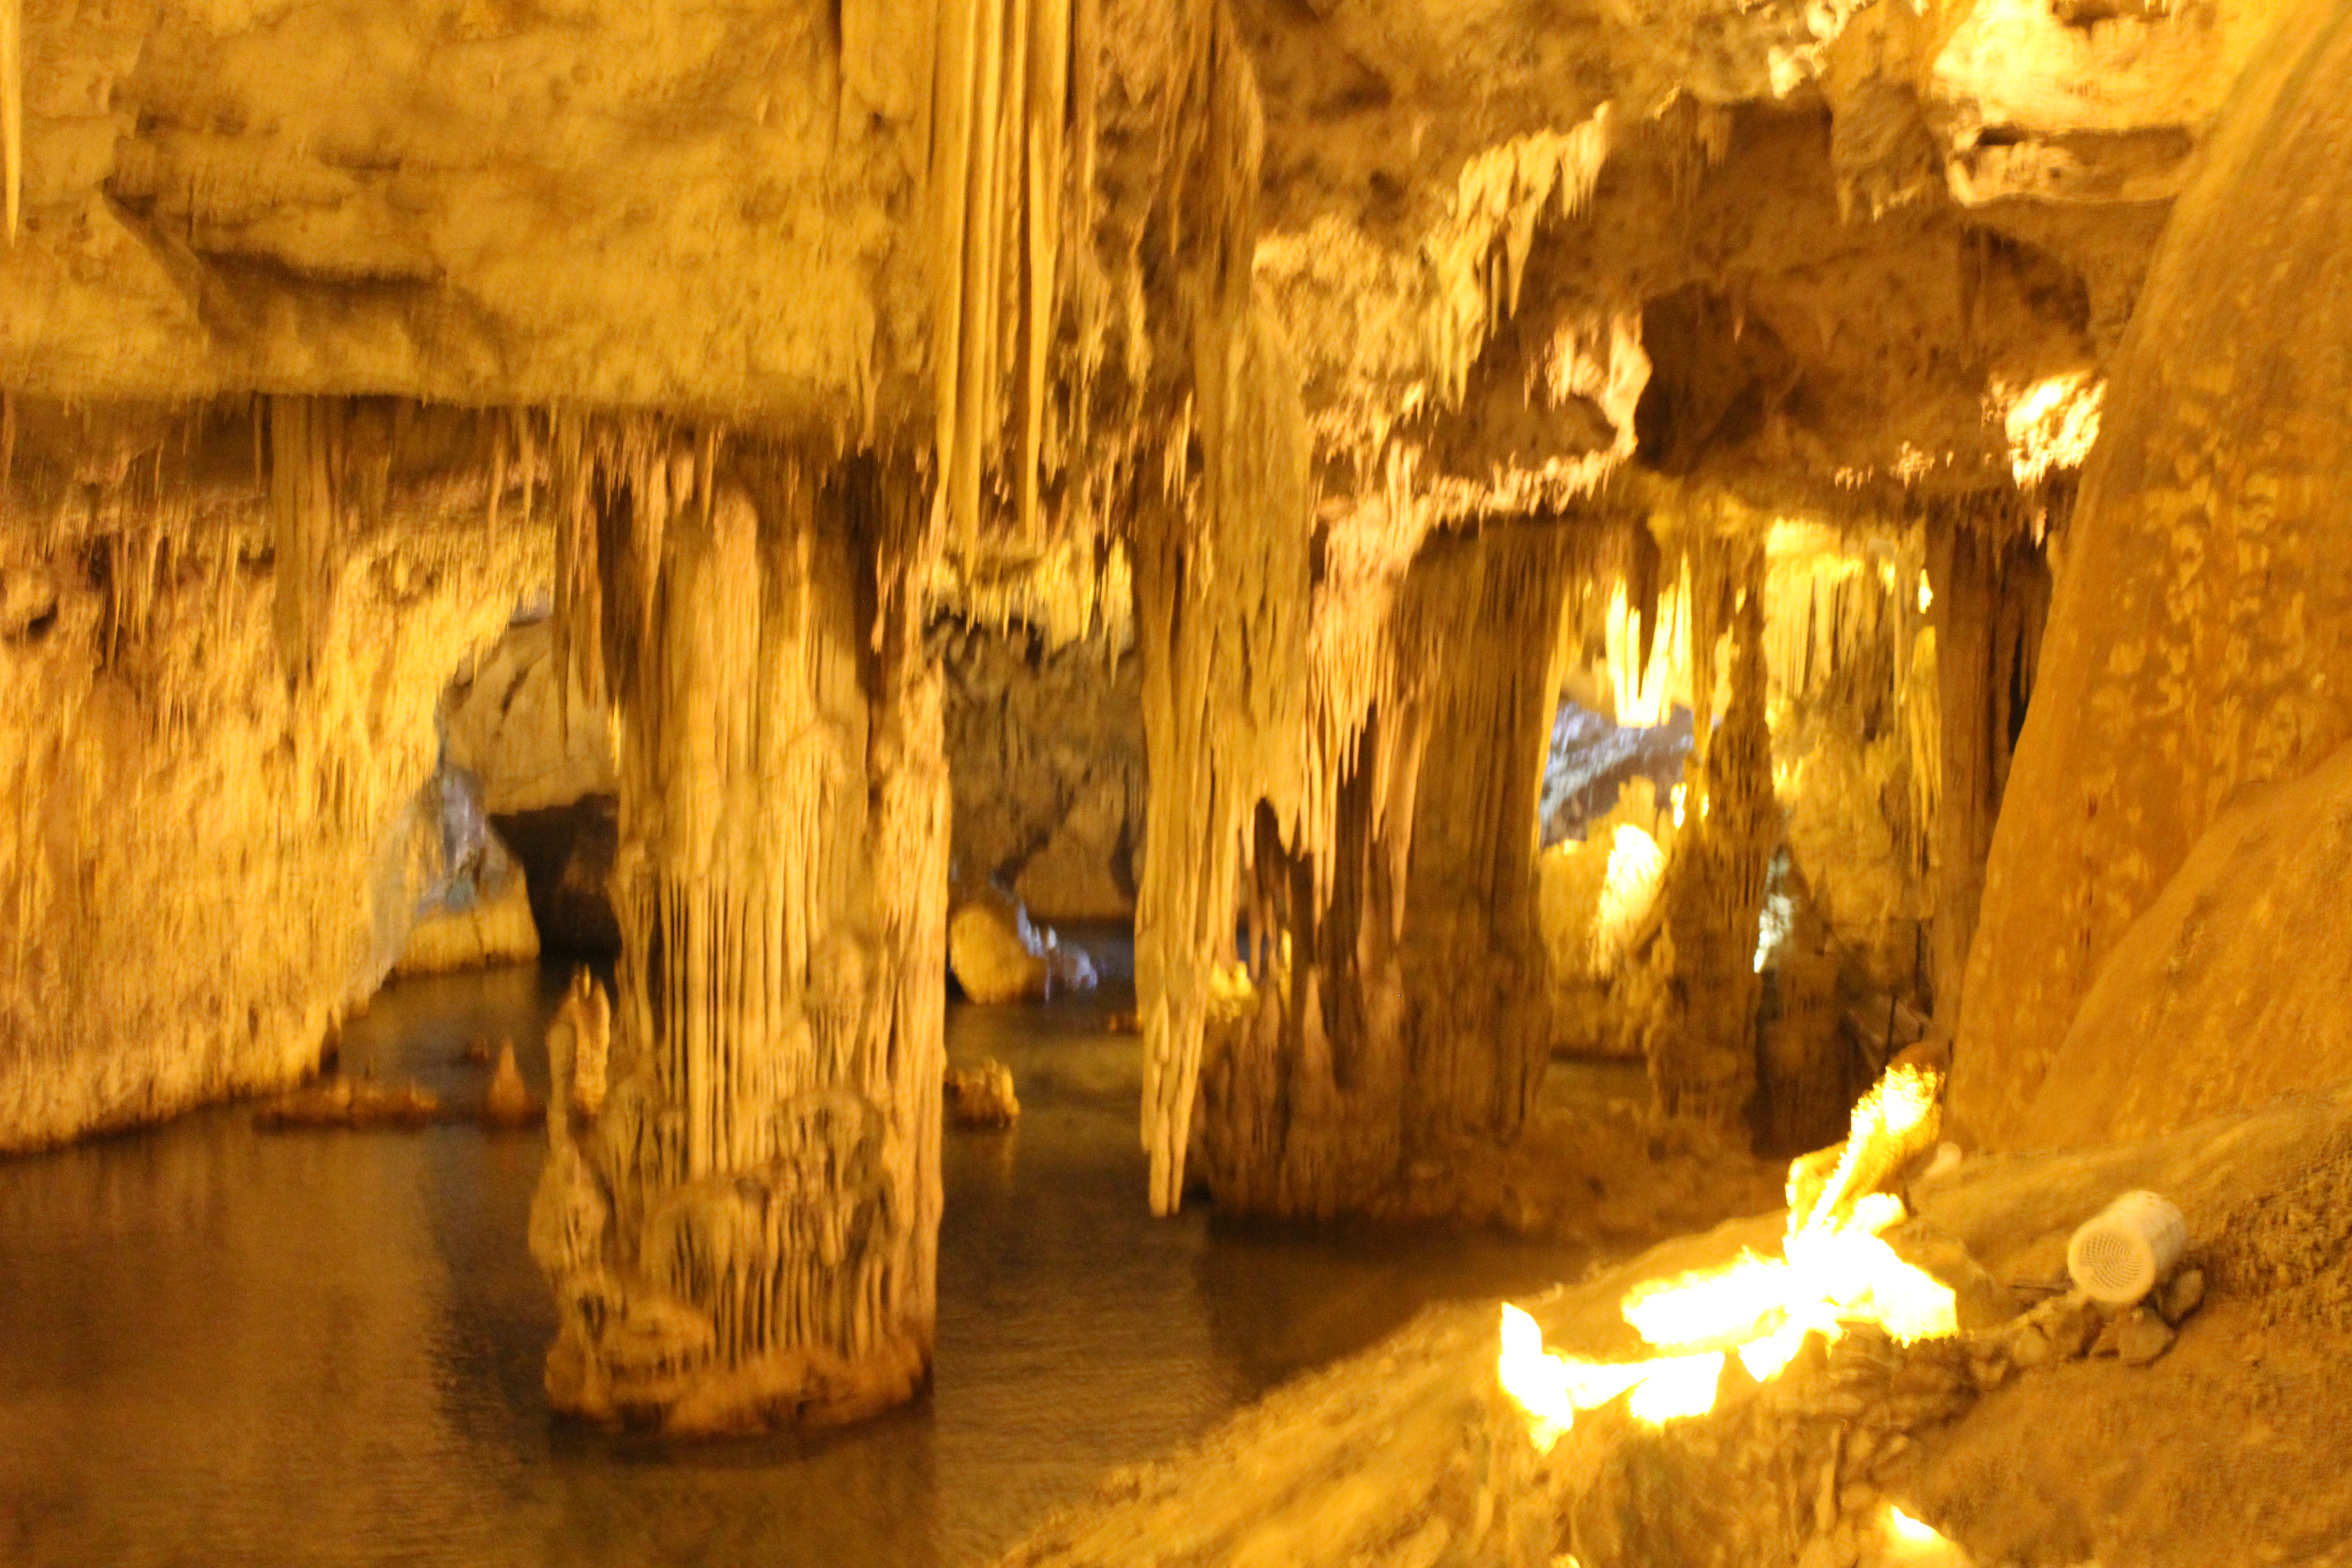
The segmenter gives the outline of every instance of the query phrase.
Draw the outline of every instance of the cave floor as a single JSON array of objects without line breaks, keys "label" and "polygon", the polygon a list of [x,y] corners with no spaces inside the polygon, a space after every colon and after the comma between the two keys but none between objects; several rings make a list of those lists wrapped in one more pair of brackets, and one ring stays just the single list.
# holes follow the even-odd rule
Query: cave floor
[{"label": "cave floor", "polygon": [[[550,1419],[538,1384],[553,1310],[522,1242],[541,1140],[458,1123],[417,1131],[257,1132],[249,1106],[222,1107],[135,1133],[0,1163],[0,1561],[12,1564],[327,1563],[929,1564],[971,1563],[1003,1548],[1053,1506],[1086,1497],[1107,1469],[1182,1444],[1283,1380],[1368,1345],[1433,1300],[1520,1292],[1581,1273],[1590,1255],[1576,1244],[1352,1227],[1312,1229],[1149,1216],[1137,1127],[1137,1042],[1102,1026],[1132,995],[1118,984],[1039,1007],[950,1007],[950,1058],[998,1056],[1014,1069],[1025,1115],[1012,1132],[949,1134],[935,1384],[918,1406],[843,1435],[692,1446],[593,1430]],[[485,1071],[459,1060],[468,1038],[511,1037],[534,1090],[545,1089],[544,1026],[561,995],[563,970],[552,965],[399,983],[345,1032],[341,1071],[419,1080],[457,1107],[478,1099]]]}]

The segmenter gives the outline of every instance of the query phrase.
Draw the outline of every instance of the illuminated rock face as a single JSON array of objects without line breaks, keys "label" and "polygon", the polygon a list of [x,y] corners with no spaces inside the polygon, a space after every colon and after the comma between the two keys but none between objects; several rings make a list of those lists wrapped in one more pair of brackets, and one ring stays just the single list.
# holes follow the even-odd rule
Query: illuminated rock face
[{"label": "illuminated rock face", "polygon": [[551,1401],[574,1414],[704,1433],[853,1419],[908,1398],[929,1366],[935,1301],[947,802],[936,668],[922,655],[914,583],[923,569],[920,494],[908,474],[859,459],[827,471],[790,460],[718,469],[656,443],[612,457],[588,484],[602,553],[583,570],[565,615],[595,627],[622,717],[621,847],[613,882],[623,936],[607,1099],[593,1125],[578,1122],[562,1093],[550,1116],[551,1153],[532,1218],[532,1250],[556,1287],[562,1325],[546,1370]]},{"label": "illuminated rock face", "polygon": [[464,673],[445,700],[441,722],[448,762],[478,775],[484,813],[499,816],[570,806],[588,795],[611,795],[616,788],[614,742],[610,714],[571,682],[560,681],[550,620],[538,618],[512,626],[493,650]]},{"label": "illuminated rock face", "polygon": [[0,248],[0,380],[18,389],[177,397],[272,389],[389,393],[470,403],[556,401],[729,409],[818,422],[877,384],[911,379],[921,254],[898,243],[888,208],[907,201],[919,170],[898,129],[917,106],[899,61],[842,60],[835,19],[824,5],[470,4],[391,14],[329,5],[286,10],[171,2],[131,8],[24,5],[24,200],[16,244]]},{"label": "illuminated rock face", "polygon": [[[2024,1135],[2069,1027],[2101,972],[2230,805],[2253,787],[2300,779],[2352,734],[2352,543],[2340,495],[2352,442],[2338,412],[2352,396],[2352,256],[2341,240],[2352,201],[2352,134],[2335,95],[2308,84],[2344,79],[2352,47],[2333,7],[2312,4],[2289,13],[2264,64],[2250,72],[2196,184],[2185,195],[2113,376],[2101,442],[2087,468],[2043,648],[2042,674],[1991,848],[1951,1092],[1955,1118],[1978,1137],[1999,1142]],[[2200,1033],[2193,1026],[2179,1039],[2119,1036],[2100,1048],[2131,1058],[2130,1071],[2195,1087],[2165,1053]],[[2280,907],[2247,910],[2283,955],[2316,938]],[[2137,1111],[2165,1126],[2170,1116],[2147,1102]]]},{"label": "illuminated rock face", "polygon": [[[411,857],[411,805],[435,771],[434,706],[453,670],[494,640],[517,601],[549,570],[547,529],[486,529],[479,473],[435,466],[431,439],[393,462],[385,411],[363,407],[348,428],[349,450],[384,458],[336,469],[315,500],[327,517],[296,662],[286,658],[274,504],[253,458],[274,415],[237,405],[178,413],[100,405],[81,415],[19,396],[9,410],[15,456],[0,503],[0,1151],[38,1146],[102,1128],[152,1121],[227,1095],[284,1086],[314,1068],[336,1023],[374,991],[399,955],[430,871]],[[422,426],[461,437],[469,422],[448,416]]]}]

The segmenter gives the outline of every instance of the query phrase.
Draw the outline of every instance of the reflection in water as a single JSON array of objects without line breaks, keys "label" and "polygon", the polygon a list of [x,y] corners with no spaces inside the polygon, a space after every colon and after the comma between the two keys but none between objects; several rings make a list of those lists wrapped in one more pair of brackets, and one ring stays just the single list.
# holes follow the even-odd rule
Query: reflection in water
[{"label": "reflection in water", "polygon": [[[1155,1223],[1145,1209],[1135,1038],[1101,1033],[1103,1014],[1132,1001],[1113,990],[1038,1009],[950,1009],[950,1054],[1005,1058],[1019,1080],[1024,1120],[1010,1132],[949,1135],[937,1375],[926,1401],[878,1422],[829,1437],[684,1445],[551,1421],[539,1388],[552,1307],[521,1241],[541,1140],[453,1125],[413,1132],[256,1134],[247,1108],[221,1108],[152,1131],[0,1164],[0,1561],[11,1564],[596,1564],[951,1565],[984,1559],[1054,1505],[1084,1496],[1105,1469],[1180,1443],[1284,1377],[1364,1344],[1436,1297],[1529,1289],[1581,1260],[1496,1242],[1209,1223],[1200,1211]],[[552,967],[402,983],[345,1034],[343,1070],[420,1079],[454,1105],[478,1101],[487,1074],[457,1060],[470,1036],[511,1037],[535,1091],[546,1087],[541,1037],[563,977]]]}]

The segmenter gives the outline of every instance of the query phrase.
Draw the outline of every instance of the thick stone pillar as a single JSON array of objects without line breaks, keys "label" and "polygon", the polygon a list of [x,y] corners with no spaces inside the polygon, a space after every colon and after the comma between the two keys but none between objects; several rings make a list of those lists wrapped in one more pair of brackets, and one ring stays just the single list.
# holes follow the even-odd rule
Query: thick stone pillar
[{"label": "thick stone pillar", "polygon": [[1984,536],[1950,514],[1937,514],[1928,521],[1928,575],[1934,596],[1928,612],[1935,635],[1939,724],[1940,785],[1932,837],[1933,893],[1930,970],[1937,1018],[1947,1033],[1957,1026],[1968,950],[1976,926],[1998,798],[1995,789],[1994,679],[1998,580],[1993,546]]},{"label": "thick stone pillar", "polygon": [[[1353,601],[1335,591],[1318,607],[1317,710],[1307,810],[1298,833],[1286,839],[1274,813],[1260,810],[1247,863],[1253,994],[1212,1009],[1197,1156],[1220,1205],[1249,1211],[1323,1215],[1376,1206],[1411,1159],[1464,1138],[1504,1142],[1519,1130],[1548,1060],[1550,1018],[1536,914],[1538,798],[1558,687],[1559,626],[1574,554],[1568,525],[1549,521],[1432,540],[1394,583]],[[1335,711],[1329,693],[1353,683],[1376,693],[1360,713]]]},{"label": "thick stone pillar", "polygon": [[[1719,600],[1739,585],[1739,604],[1731,616],[1732,661],[1725,710],[1718,722],[1702,726],[1703,759],[1662,886],[1664,941],[1653,961],[1660,972],[1656,1007],[1648,1027],[1646,1045],[1654,1108],[1661,1116],[1700,1122],[1734,1134],[1741,1132],[1758,1079],[1757,1018],[1761,985],[1754,961],[1769,861],[1780,837],[1780,810],[1772,789],[1770,740],[1767,724],[1761,552],[1722,588]],[[1714,648],[1716,616],[1696,616],[1696,648]]]},{"label": "thick stone pillar", "polygon": [[915,591],[922,577],[921,499],[911,475],[858,458],[823,473],[793,462],[723,470],[658,452],[608,470],[594,483],[603,653],[622,715],[621,842],[612,889],[624,935],[609,1100],[597,1125],[576,1124],[560,1082],[551,1118],[551,1157],[532,1220],[532,1247],[556,1285],[562,1318],[546,1382],[559,1409],[694,1432],[855,1419],[909,1397],[928,1368],[935,1312],[947,795],[936,671],[922,653]]}]

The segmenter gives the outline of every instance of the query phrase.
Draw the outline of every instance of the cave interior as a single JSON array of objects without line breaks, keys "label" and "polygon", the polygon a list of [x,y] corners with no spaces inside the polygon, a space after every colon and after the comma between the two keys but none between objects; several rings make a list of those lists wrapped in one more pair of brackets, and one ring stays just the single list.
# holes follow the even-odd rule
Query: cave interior
[{"label": "cave interior", "polygon": [[[0,1555],[14,1561],[1201,1563],[1857,1568],[2352,1562],[2352,1431],[2336,1392],[2352,1324],[2352,3],[2305,0],[0,0],[0,1446],[46,1456],[0,1485]],[[317,1528],[279,1516],[271,1405],[184,1394],[193,1335],[278,1333],[218,1216],[307,1183],[305,1290],[379,1267],[426,1203],[448,1277],[493,1268],[504,1371],[443,1370],[576,1472],[562,1527],[408,1539],[393,1493],[363,1490]],[[970,1297],[961,1208],[1015,1276],[1032,1242],[1113,1298],[1161,1238],[1182,1238],[1241,1383],[1144,1432],[1057,1426],[1052,1474],[982,1528],[877,1534],[908,1495],[840,1497],[803,1557],[697,1526],[877,1442],[950,1490],[960,1322],[1053,1338],[1076,1310]],[[153,1513],[126,1523],[90,1477],[132,1426],[248,1457],[216,1477],[161,1458]],[[1424,1261],[1360,1328],[1316,1338],[1321,1281],[1429,1246],[1507,1249],[1508,1266]],[[317,1365],[366,1367],[443,1332],[408,1320],[320,1332]],[[331,1486],[445,1419],[395,1411],[314,1461]],[[110,1331],[71,1302],[175,1297],[194,1276],[223,1292]],[[734,1489],[594,1493],[649,1454]],[[450,1210],[457,1167],[503,1195]],[[971,1418],[981,1472],[1011,1428]]]}]

